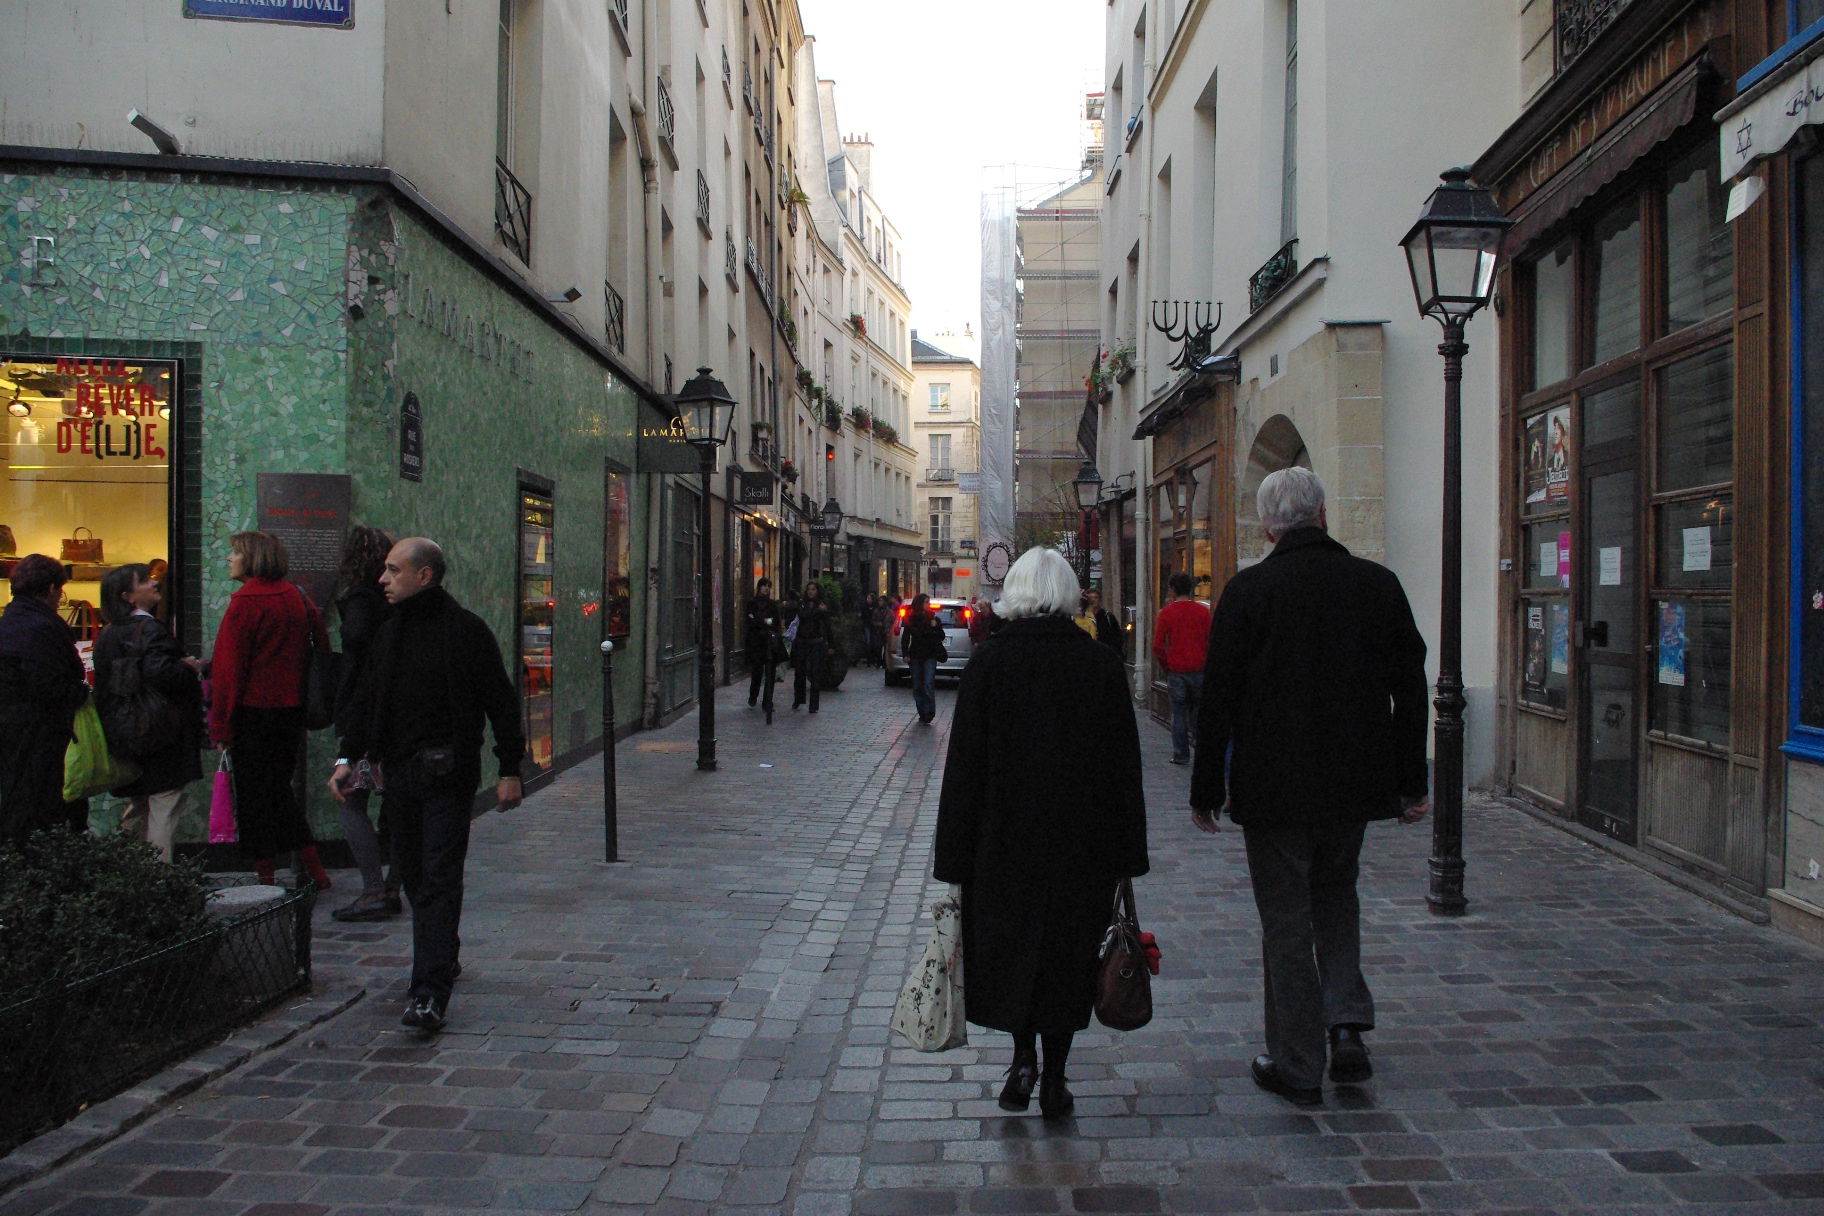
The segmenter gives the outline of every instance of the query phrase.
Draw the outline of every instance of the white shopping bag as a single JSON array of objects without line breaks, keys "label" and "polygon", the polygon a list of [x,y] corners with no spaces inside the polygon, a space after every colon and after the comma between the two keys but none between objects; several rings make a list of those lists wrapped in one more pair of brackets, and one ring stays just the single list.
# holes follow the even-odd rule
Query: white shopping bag
[{"label": "white shopping bag", "polygon": [[890,1025],[917,1051],[934,1052],[967,1045],[967,1029],[964,1013],[964,985],[961,928],[960,888],[952,886],[950,895],[932,905],[934,928],[925,952],[909,974],[897,1002]]}]

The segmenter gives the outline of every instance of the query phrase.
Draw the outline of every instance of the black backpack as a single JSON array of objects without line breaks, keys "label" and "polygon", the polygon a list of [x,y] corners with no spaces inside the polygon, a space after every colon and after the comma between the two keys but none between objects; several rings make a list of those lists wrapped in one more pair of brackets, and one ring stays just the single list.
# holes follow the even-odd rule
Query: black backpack
[{"label": "black backpack", "polygon": [[140,762],[179,744],[183,739],[184,713],[175,701],[144,678],[144,655],[147,625],[140,624],[125,654],[112,661],[106,696],[97,701],[104,734],[112,752]]}]

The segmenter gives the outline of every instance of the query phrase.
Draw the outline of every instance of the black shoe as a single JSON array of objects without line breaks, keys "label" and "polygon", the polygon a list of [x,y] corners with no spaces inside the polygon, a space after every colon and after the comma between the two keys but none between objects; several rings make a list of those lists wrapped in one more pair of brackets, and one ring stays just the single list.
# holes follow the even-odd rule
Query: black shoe
[{"label": "black shoe", "polygon": [[447,1021],[445,1001],[434,998],[415,998],[409,1002],[405,1013],[401,1018],[401,1024],[419,1030],[427,1035],[435,1035],[443,1029]]},{"label": "black shoe", "polygon": [[332,919],[342,922],[367,922],[387,919],[397,913],[384,893],[364,893],[348,904],[331,912]]},{"label": "black shoe", "polygon": [[1338,1025],[1329,1030],[1330,1054],[1329,1076],[1332,1081],[1341,1084],[1354,1084],[1368,1081],[1373,1076],[1373,1068],[1360,1030],[1353,1025]]},{"label": "black shoe", "polygon": [[791,707],[792,711],[795,712],[799,710],[802,706],[803,702],[794,701]]},{"label": "black shoe", "polygon": [[1174,756],[1170,759],[1170,763],[1181,766],[1190,764],[1190,757],[1185,757]]},{"label": "black shoe", "polygon": [[1069,1116],[1074,1106],[1074,1098],[1066,1086],[1064,1077],[1047,1075],[1041,1078],[1039,1090],[1039,1103],[1042,1118],[1048,1121],[1059,1121]]},{"label": "black shoe", "polygon": [[401,888],[397,883],[386,886],[384,898],[388,914],[396,915],[401,913],[404,907],[401,895]]},{"label": "black shoe", "polygon": [[1001,1109],[1012,1112],[1023,1112],[1029,1108],[1031,1095],[1038,1078],[1038,1064],[1035,1057],[1021,1057],[1017,1055],[1007,1074],[1007,1081],[998,1098],[998,1103]]},{"label": "black shoe", "polygon": [[748,708],[754,708],[757,704],[757,698],[750,698],[747,702]]},{"label": "black shoe", "polygon": [[1321,1087],[1299,1087],[1288,1084],[1279,1073],[1276,1063],[1267,1055],[1259,1055],[1251,1063],[1251,1071],[1254,1082],[1262,1089],[1285,1098],[1298,1107],[1314,1107],[1324,1104]]}]

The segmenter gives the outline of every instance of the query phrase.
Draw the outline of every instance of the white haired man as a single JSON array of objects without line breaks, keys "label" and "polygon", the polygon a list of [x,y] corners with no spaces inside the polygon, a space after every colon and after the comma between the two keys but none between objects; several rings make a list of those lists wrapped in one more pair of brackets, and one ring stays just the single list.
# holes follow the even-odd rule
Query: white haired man
[{"label": "white haired man", "polygon": [[1256,1084],[1301,1106],[1321,1105],[1327,1039],[1331,1080],[1358,1084],[1373,1075],[1362,1034],[1374,1027],[1373,999],[1361,971],[1357,871],[1366,823],[1384,818],[1414,823],[1427,813],[1425,645],[1396,575],[1377,563],[1354,557],[1328,534],[1323,485],[1311,471],[1294,467],[1267,476],[1258,493],[1259,516],[1275,549],[1265,560],[1230,579],[1213,614],[1190,795],[1193,824],[1212,833],[1223,810],[1242,828],[1262,932],[1266,1052],[1250,1066]]}]

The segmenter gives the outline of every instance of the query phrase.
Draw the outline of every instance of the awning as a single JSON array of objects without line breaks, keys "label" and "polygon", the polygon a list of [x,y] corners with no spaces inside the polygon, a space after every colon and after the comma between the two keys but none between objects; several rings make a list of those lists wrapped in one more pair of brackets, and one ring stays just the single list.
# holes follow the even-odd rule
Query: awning
[{"label": "awning", "polygon": [[1745,87],[1739,96],[1714,115],[1719,127],[1721,172],[1724,182],[1736,181],[1751,172],[1759,161],[1782,152],[1804,126],[1824,123],[1824,30],[1819,31],[1806,43],[1785,50],[1771,62],[1769,70]]},{"label": "awning", "polygon": [[1216,385],[1230,378],[1217,373],[1192,371],[1185,372],[1150,403],[1132,436],[1136,440],[1154,437],[1171,422],[1188,411],[1197,403],[1213,394]]},{"label": "awning", "polygon": [[1531,195],[1520,207],[1504,242],[1504,253],[1511,254],[1525,248],[1636,163],[1645,154],[1689,123],[1695,117],[1700,88],[1712,69],[1707,56],[1700,56],[1655,90],[1652,95],[1552,177],[1548,184]]}]

